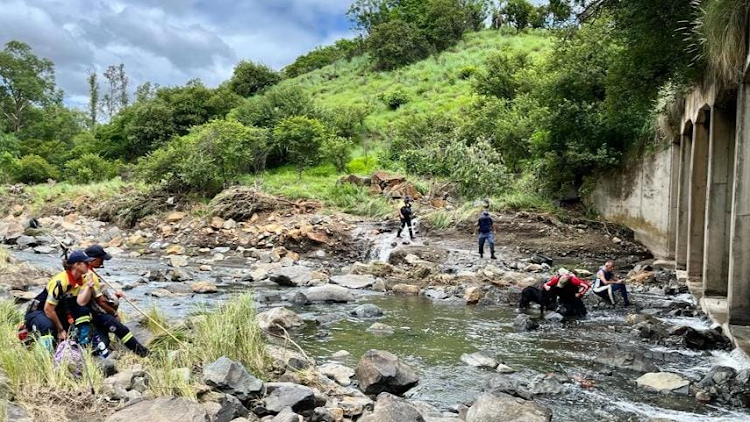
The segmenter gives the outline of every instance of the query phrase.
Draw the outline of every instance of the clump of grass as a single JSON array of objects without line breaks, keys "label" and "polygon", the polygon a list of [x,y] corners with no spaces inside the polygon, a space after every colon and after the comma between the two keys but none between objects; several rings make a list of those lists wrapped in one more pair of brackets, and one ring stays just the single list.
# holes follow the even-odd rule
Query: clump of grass
[{"label": "clump of grass", "polygon": [[517,191],[508,193],[495,197],[491,198],[490,203],[490,209],[494,211],[513,211],[530,210],[551,213],[556,213],[560,211],[558,208],[554,207],[552,203],[546,198],[538,194]]},{"label": "clump of grass", "polygon": [[395,209],[384,197],[371,195],[366,188],[347,184],[343,184],[330,187],[326,202],[346,212],[356,215],[379,218],[385,217],[394,213]]},{"label": "clump of grass", "polygon": [[443,209],[426,214],[424,217],[424,219],[429,226],[434,229],[439,230],[444,230],[453,227],[453,216],[451,212]]}]

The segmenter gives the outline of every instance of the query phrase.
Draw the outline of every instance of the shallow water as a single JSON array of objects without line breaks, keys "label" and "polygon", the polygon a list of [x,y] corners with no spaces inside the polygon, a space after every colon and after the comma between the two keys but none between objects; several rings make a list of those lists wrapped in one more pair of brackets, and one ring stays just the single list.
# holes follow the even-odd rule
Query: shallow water
[{"label": "shallow water", "polygon": [[[606,376],[594,358],[616,343],[642,343],[625,324],[625,315],[609,311],[591,311],[588,320],[561,328],[548,328],[530,333],[516,333],[512,326],[517,311],[508,307],[470,307],[462,305],[435,304],[423,297],[395,297],[357,291],[358,301],[352,304],[313,305],[293,308],[307,319],[322,315],[338,314],[341,320],[328,326],[317,327],[312,322],[296,336],[297,341],[320,363],[325,363],[335,351],[344,349],[352,354],[344,362],[353,368],[364,352],[375,348],[392,352],[414,367],[421,376],[420,385],[407,394],[411,397],[429,402],[443,409],[451,409],[460,404],[470,404],[481,391],[485,380],[494,374],[490,371],[470,367],[461,362],[460,355],[481,350],[491,352],[499,361],[520,371],[555,372],[592,379],[595,387],[585,390],[574,384],[566,384],[566,391],[558,397],[539,397],[540,402],[552,408],[555,421],[646,421],[658,417],[679,421],[750,421],[750,412],[700,404],[691,397],[675,397],[648,393],[635,386],[636,374],[614,372]],[[276,286],[228,282],[242,269],[241,264],[214,263],[211,276],[195,271],[196,279],[218,280],[219,294],[152,298],[147,293],[168,283],[150,283],[126,292],[143,309],[156,306],[173,319],[180,319],[199,306],[213,308],[239,292],[277,290]],[[748,362],[735,353],[723,352],[701,353],[652,347],[675,354],[661,369],[676,372],[696,381],[714,365],[719,364],[740,368],[747,367]],[[144,271],[167,268],[163,261],[142,258],[136,259],[118,258],[110,267],[101,272],[108,280],[122,285],[134,283]],[[348,311],[363,303],[373,303],[385,311],[385,316],[376,320],[348,317]],[[52,269],[59,268],[58,257],[16,253],[18,257]],[[392,336],[382,336],[369,333],[365,330],[376,321],[392,326],[396,330]],[[665,322],[705,326],[698,318],[681,318]],[[282,295],[292,295],[294,289],[282,289]],[[136,313],[125,303],[126,313]],[[647,300],[644,296],[635,295],[636,300]]]}]

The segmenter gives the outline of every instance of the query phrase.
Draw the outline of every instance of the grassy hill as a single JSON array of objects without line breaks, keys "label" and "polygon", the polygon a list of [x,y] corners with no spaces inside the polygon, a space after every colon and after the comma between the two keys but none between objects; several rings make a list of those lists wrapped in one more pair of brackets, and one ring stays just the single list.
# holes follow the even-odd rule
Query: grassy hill
[{"label": "grassy hill", "polygon": [[[467,33],[462,41],[455,46],[439,54],[400,69],[388,72],[375,72],[366,56],[356,57],[350,61],[341,60],[331,65],[286,81],[281,84],[297,83],[306,88],[322,105],[329,106],[368,105],[372,112],[365,122],[374,136],[383,135],[394,122],[406,116],[423,112],[457,113],[470,104],[473,96],[471,77],[462,77],[462,73],[470,73],[471,69],[481,69],[487,56],[502,51],[528,52],[533,58],[545,53],[551,47],[552,39],[549,32],[542,30],[509,35],[506,31],[485,30],[479,32]],[[389,109],[380,98],[381,94],[397,87],[402,89],[408,94],[409,102],[395,110]]]}]

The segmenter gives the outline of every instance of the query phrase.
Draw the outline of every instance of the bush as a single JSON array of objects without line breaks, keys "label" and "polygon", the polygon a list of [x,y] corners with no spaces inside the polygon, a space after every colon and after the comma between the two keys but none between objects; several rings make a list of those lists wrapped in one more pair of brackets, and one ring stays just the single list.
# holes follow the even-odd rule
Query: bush
[{"label": "bush", "polygon": [[415,25],[399,19],[395,19],[388,22],[382,23],[374,27],[367,41],[367,50],[372,58],[376,70],[390,70],[418,61],[428,56],[430,50],[429,45],[419,29]]},{"label": "bush", "polygon": [[234,119],[248,126],[271,128],[275,127],[279,121],[292,116],[317,116],[316,111],[312,97],[299,85],[285,84],[271,88],[261,95],[250,98],[230,113],[229,117]]},{"label": "bush", "polygon": [[457,141],[450,144],[445,152],[447,165],[450,170],[451,178],[459,184],[464,195],[471,198],[490,196],[503,193],[510,184],[510,177],[500,155],[487,140],[481,140],[471,145]]},{"label": "bush", "polygon": [[389,109],[394,110],[407,103],[410,101],[410,97],[408,93],[404,88],[398,86],[387,91],[380,95],[380,99],[387,105]]},{"label": "bush", "polygon": [[19,160],[15,158],[12,154],[6,151],[0,154],[0,183],[10,183],[17,171]]},{"label": "bush", "polygon": [[359,157],[352,160],[347,164],[346,169],[348,173],[355,174],[370,174],[377,170],[379,166],[378,160],[373,157],[370,156],[366,157]]},{"label": "bush", "polygon": [[68,161],[65,165],[65,172],[66,178],[74,183],[83,184],[111,179],[116,176],[118,167],[117,163],[106,160],[96,154],[87,153],[77,159]]},{"label": "bush", "polygon": [[470,78],[477,72],[477,68],[474,66],[465,66],[459,70],[458,75],[459,78],[465,80]]},{"label": "bush", "polygon": [[301,178],[303,169],[314,163],[317,159],[319,155],[321,146],[326,136],[325,126],[316,119],[310,118],[303,116],[294,116],[282,120],[274,129],[274,143],[279,147],[286,151],[290,162],[296,166],[298,171],[298,178]]},{"label": "bush", "polygon": [[350,153],[353,146],[351,139],[338,136],[329,136],[323,143],[321,147],[321,154],[324,160],[334,165],[337,172],[342,173],[345,169],[350,157]]},{"label": "bush", "polygon": [[37,155],[25,155],[17,161],[14,175],[14,179],[19,182],[28,184],[43,183],[50,179],[57,179],[59,175],[58,169],[43,158]]},{"label": "bush", "polygon": [[229,82],[230,89],[237,94],[244,97],[248,97],[256,94],[281,81],[281,77],[278,72],[262,64],[243,60],[238,63],[234,69],[233,75]]},{"label": "bush", "polygon": [[517,80],[516,73],[527,65],[528,61],[526,55],[522,54],[511,55],[507,53],[499,53],[489,57],[486,62],[483,70],[475,75],[475,91],[481,95],[507,99],[514,99],[519,84]]}]

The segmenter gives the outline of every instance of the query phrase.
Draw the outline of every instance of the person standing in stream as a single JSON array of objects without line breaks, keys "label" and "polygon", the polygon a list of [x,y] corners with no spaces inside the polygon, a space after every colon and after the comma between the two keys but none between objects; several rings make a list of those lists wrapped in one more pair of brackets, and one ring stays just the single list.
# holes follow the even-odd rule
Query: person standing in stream
[{"label": "person standing in stream", "polygon": [[488,211],[483,210],[478,221],[478,243],[480,260],[483,257],[485,240],[489,243],[489,246],[491,255],[491,259],[496,259],[495,252],[495,241],[494,237],[495,231],[494,223]]},{"label": "person standing in stream", "polygon": [[400,208],[399,212],[400,222],[400,227],[397,233],[397,237],[400,238],[403,230],[405,226],[408,226],[409,235],[411,240],[414,240],[414,236],[412,226],[412,221],[413,213],[411,207],[411,198],[407,196],[404,199],[404,205]]}]

